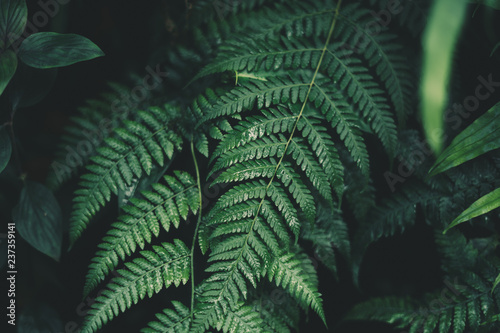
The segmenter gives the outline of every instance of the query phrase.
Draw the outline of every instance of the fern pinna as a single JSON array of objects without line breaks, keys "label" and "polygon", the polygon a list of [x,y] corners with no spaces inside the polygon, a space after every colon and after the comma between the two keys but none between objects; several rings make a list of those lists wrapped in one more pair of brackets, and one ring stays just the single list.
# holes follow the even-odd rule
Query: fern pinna
[{"label": "fern pinna", "polygon": [[[348,231],[340,210],[344,193],[356,217],[366,216],[374,200],[370,177],[370,154],[366,140],[371,140],[378,154],[391,162],[398,149],[397,124],[403,125],[410,111],[412,81],[407,62],[395,37],[386,31],[373,35],[362,28],[370,19],[370,12],[357,5],[312,0],[298,1],[249,1],[248,6],[235,6],[227,21],[206,23],[202,15],[194,30],[209,24],[205,51],[211,60],[184,89],[208,89],[188,102],[166,92],[165,105],[138,111],[107,137],[91,159],[76,194],[70,229],[71,244],[78,239],[98,212],[116,195],[128,190],[156,169],[167,168],[161,181],[145,180],[147,189],[129,199],[121,208],[122,214],[110,227],[89,267],[83,294],[91,294],[102,283],[107,283],[85,319],[82,332],[94,332],[145,297],[150,297],[173,284],[177,286],[191,282],[190,305],[175,300],[144,328],[142,332],[204,332],[213,329],[225,332],[289,332],[298,329],[297,309],[311,309],[327,324],[315,269],[304,248],[304,241],[311,240],[316,251],[328,254],[327,268],[337,273],[334,247],[349,261],[351,249]],[[197,221],[191,244],[177,239],[169,242],[163,239],[172,226],[179,229],[190,214],[196,214]],[[270,287],[287,293],[291,301],[282,307],[263,308],[256,305]],[[224,185],[224,192],[212,202],[202,202],[205,170],[212,186]],[[170,171],[170,162],[175,163],[176,153],[186,154],[190,145],[192,172]],[[207,266],[204,272],[193,264],[198,247],[206,258]],[[199,167],[200,153],[210,158],[207,170]],[[368,194],[362,200],[356,200],[353,188]],[[347,188],[344,179],[351,179],[358,184]],[[203,65],[200,57],[192,57],[195,66]],[[117,276],[108,281],[109,274],[116,269]],[[206,9],[203,1],[198,4],[200,12]],[[236,33],[229,33],[232,24]]]}]

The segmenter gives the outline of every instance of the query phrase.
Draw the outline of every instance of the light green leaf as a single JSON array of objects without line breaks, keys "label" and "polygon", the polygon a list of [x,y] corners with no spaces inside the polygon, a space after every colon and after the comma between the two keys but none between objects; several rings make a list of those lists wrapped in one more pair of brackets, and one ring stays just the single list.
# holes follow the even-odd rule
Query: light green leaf
[{"label": "light green leaf", "polygon": [[14,52],[10,50],[7,50],[3,52],[0,51],[0,96],[3,92],[16,72],[17,66],[17,58]]},{"label": "light green leaf", "polygon": [[450,79],[451,68],[456,42],[463,24],[467,5],[467,1],[463,0],[435,0],[431,12],[430,18],[423,37],[423,43],[424,55],[422,80],[420,91],[422,102],[422,113],[424,130],[428,141],[435,153],[440,153],[442,149],[443,114],[447,101],[448,84]]},{"label": "light green leaf", "polygon": [[470,220],[475,217],[485,214],[496,208],[500,207],[500,188],[495,190],[477,200],[451,223],[444,232],[445,233],[450,229],[457,225]]},{"label": "light green leaf", "polygon": [[105,55],[98,46],[83,36],[72,34],[61,34],[49,32],[43,32],[34,34],[25,39],[21,45],[19,52],[20,59],[29,66],[42,69],[67,66],[79,62],[93,59]]},{"label": "light green leaf", "polygon": [[12,151],[12,147],[10,137],[8,131],[7,126],[3,126],[1,127],[0,128],[0,173],[4,170],[8,163],[10,159]]},{"label": "light green leaf", "polygon": [[0,49],[4,49],[8,47],[16,40],[20,37],[24,30],[27,20],[27,6],[25,0],[2,0],[0,3]]},{"label": "light green leaf", "polygon": [[500,273],[495,280],[492,288],[492,293],[494,290],[500,282]]},{"label": "light green leaf", "polygon": [[456,137],[449,146],[438,158],[436,162],[429,172],[430,177],[438,174],[468,161],[487,152],[500,147],[500,131],[497,130],[500,123],[500,103],[498,103],[476,120]]},{"label": "light green leaf", "polygon": [[13,209],[13,218],[20,235],[31,245],[41,252],[59,261],[61,252],[62,236],[62,213],[59,205],[52,192],[40,183],[27,181],[21,193],[20,203]]}]

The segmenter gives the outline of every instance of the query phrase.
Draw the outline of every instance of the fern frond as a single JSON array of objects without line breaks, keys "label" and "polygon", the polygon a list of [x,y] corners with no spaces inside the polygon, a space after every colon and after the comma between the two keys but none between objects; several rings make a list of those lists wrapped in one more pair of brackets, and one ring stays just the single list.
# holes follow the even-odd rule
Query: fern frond
[{"label": "fern frond", "polygon": [[208,75],[230,71],[235,71],[239,72],[244,71],[257,72],[276,71],[282,69],[313,68],[317,63],[322,52],[322,48],[314,46],[310,44],[301,44],[297,41],[290,41],[284,38],[280,40],[265,40],[253,39],[242,37],[241,40],[230,40],[220,48],[218,56],[195,77],[195,80]]},{"label": "fern frond", "polygon": [[[252,33],[257,39],[272,38],[277,35],[294,36],[300,37],[321,36],[325,37],[329,34],[327,29],[330,25],[331,21],[336,9],[335,7],[336,3],[330,2],[326,3],[317,1],[293,1],[282,5],[277,3],[274,8],[268,8],[261,12],[262,18],[255,27],[255,31]],[[340,11],[345,15],[351,12],[355,7],[351,5],[345,5]]]},{"label": "fern frond", "polygon": [[91,308],[83,325],[82,332],[94,332],[116,316],[138,302],[146,297],[150,297],[173,284],[178,287],[181,284],[186,284],[190,275],[190,252],[186,245],[179,240],[174,240],[174,244],[162,243],[161,246],[153,245],[153,251],[141,251],[141,258],[134,259],[133,261],[125,264],[126,269],[117,270],[121,276],[113,279],[106,287],[101,296],[97,297]]},{"label": "fern frond", "polygon": [[145,244],[151,243],[152,237],[158,237],[161,227],[168,232],[172,224],[177,229],[182,218],[185,220],[190,212],[196,213],[199,208],[198,194],[195,181],[187,172],[174,171],[174,176],[164,176],[164,184],[158,183],[152,185],[152,191],[146,191],[142,192],[143,199],[132,198],[129,205],[123,207],[124,214],[120,216],[119,221],[113,224],[107,234],[103,239],[104,242],[99,245],[100,249],[93,258],[87,274],[84,290],[85,296],[100,283],[111,271],[115,269],[120,261],[133,254],[137,248],[144,249]]},{"label": "fern frond", "polygon": [[[278,137],[271,135],[231,150],[219,157],[213,168],[213,173],[234,164],[238,166],[229,169],[221,175],[222,179],[216,182],[220,182],[232,179],[246,179],[253,178],[258,175],[264,175],[266,171],[261,162],[259,166],[252,162],[248,163],[243,163],[248,161],[265,159],[283,155],[287,144],[286,139],[283,135],[279,134]],[[330,182],[324,171],[312,154],[309,150],[307,145],[300,138],[292,140],[287,153],[291,156],[324,198],[331,199],[331,191]],[[280,166],[278,175],[283,181],[285,186],[289,187],[294,197],[299,196],[300,192],[304,193],[300,179],[294,175],[295,173],[289,165]],[[339,175],[335,175],[329,179],[338,179]],[[244,173],[246,171],[253,171],[253,174]],[[342,188],[338,190],[342,193]],[[292,183],[292,187],[288,186]]]},{"label": "fern frond", "polygon": [[368,9],[359,9],[346,15],[341,14],[339,21],[339,27],[336,31],[336,38],[342,41],[341,47],[361,55],[368,61],[370,67],[374,69],[388,92],[401,124],[403,124],[411,111],[411,107],[413,86],[407,58],[401,55],[402,46],[394,42],[395,36],[384,31],[375,34],[369,29],[363,28],[373,21],[373,16]]},{"label": "fern frond", "polygon": [[342,197],[344,189],[344,168],[340,160],[339,154],[331,137],[325,127],[321,126],[319,120],[305,114],[299,121],[297,128],[307,139],[323,170],[327,176],[330,184],[337,194],[338,199]]},{"label": "fern frond", "polygon": [[408,298],[390,297],[383,298],[377,298],[358,304],[349,312],[345,318],[347,320],[367,320],[380,321],[395,325],[396,328],[403,328],[411,324],[414,316],[416,316],[418,309],[418,303]]},{"label": "fern frond", "polygon": [[335,248],[341,253],[348,262],[350,262],[351,254],[351,247],[347,224],[343,219],[340,210],[336,208],[331,208],[320,205],[318,211],[318,216],[314,225],[310,226],[305,223],[304,230],[301,237],[304,239],[312,242],[316,259],[327,267],[337,278],[337,268]]},{"label": "fern frond", "polygon": [[[422,33],[425,27],[427,20],[430,2],[429,0],[413,0],[405,2],[400,6],[396,7],[395,12],[398,15],[394,15],[398,22],[400,26],[404,27],[409,29],[413,36],[416,36]],[[380,9],[384,9],[388,8],[389,2],[391,0],[370,0],[371,5],[377,4]]]},{"label": "fern frond", "polygon": [[213,327],[224,333],[251,332],[257,332],[261,331],[262,321],[259,315],[259,313],[254,311],[252,307],[244,306],[242,302],[234,311],[230,311]]},{"label": "fern frond", "polygon": [[[215,228],[211,234],[212,242],[209,260],[212,264],[206,270],[212,274],[204,284],[202,302],[210,305],[206,314],[197,318],[198,326],[212,325],[229,311],[234,311],[240,297],[246,298],[248,292],[247,281],[255,287],[257,282],[260,278],[260,272],[268,266],[271,254],[278,255],[284,249],[279,245],[288,243],[288,233],[283,228],[284,221],[289,219],[290,227],[295,233],[299,224],[297,213],[291,204],[290,200],[283,190],[273,185],[267,185],[261,180],[241,184],[234,187],[224,194],[209,214],[210,220],[209,224]],[[284,212],[284,219],[274,211],[277,209]],[[264,186],[261,190],[256,190],[260,185]],[[249,200],[252,198],[260,199],[260,201]],[[248,189],[254,191],[249,194]],[[230,209],[224,208],[228,204]],[[266,193],[269,199],[265,198]]]},{"label": "fern frond", "polygon": [[225,314],[218,312],[217,308],[203,304],[196,309],[194,322],[189,332],[195,332],[199,333],[206,332],[211,327],[219,331],[226,333],[236,333],[243,332],[247,333],[256,332],[267,332],[267,330],[263,330],[264,324],[258,313],[251,306],[245,306],[243,302],[238,302],[233,309],[227,309]]},{"label": "fern frond", "polygon": [[[397,140],[396,135],[396,128],[381,89],[358,59],[344,57],[348,52],[340,50],[326,53],[325,61],[322,65],[328,74],[332,76],[340,89],[345,90],[362,111],[363,116],[378,135],[390,154],[394,154]],[[302,83],[304,79],[269,77],[264,81],[250,81],[247,86],[236,88],[218,98],[212,95],[214,102],[212,106],[207,99],[203,105],[210,108],[210,112],[205,116],[203,121],[225,115],[234,115],[253,108],[256,103],[259,109],[270,104],[289,101],[292,103],[303,102],[307,86]],[[343,138],[353,131],[349,122],[350,119],[344,120],[344,112],[338,112],[337,100],[341,100],[340,108],[347,106],[344,98],[337,94],[337,98],[332,97],[331,80],[325,79],[316,81],[314,88],[309,97],[317,106],[321,105],[323,113],[329,114],[328,119],[334,122],[333,126],[340,126],[336,129]],[[279,63],[289,67],[314,67],[323,49],[309,47],[301,45],[301,50],[313,50],[318,54],[315,58],[309,53],[307,57],[303,56],[304,51],[297,55],[293,53],[288,54],[291,58],[280,59]],[[358,142],[363,140],[355,136],[354,140],[349,137],[345,140],[350,151],[354,150],[353,157],[356,162],[362,158],[363,165],[367,165],[365,148]],[[250,62],[246,62],[241,66],[240,60],[236,60],[237,64],[230,65],[229,68],[236,66],[244,69],[250,66],[260,66],[259,61],[264,62],[266,58],[261,59],[257,57]],[[340,119],[332,116],[340,116]]]},{"label": "fern frond", "polygon": [[[275,104],[304,102],[308,89],[308,84],[304,83],[306,79],[275,77],[270,77],[265,81],[248,81],[245,86],[235,88],[226,93],[218,93],[208,90],[205,97],[201,97],[193,104],[193,108],[199,110],[199,114],[205,114],[200,121],[200,125],[209,120],[223,116],[234,116],[246,110],[250,110],[255,106],[260,109]],[[309,100],[320,109],[329,123],[334,127],[354,159],[366,175],[368,174],[368,155],[364,141],[359,130],[358,118],[340,93],[333,93],[330,80],[318,80],[309,96]],[[241,143],[234,141],[239,139],[245,142],[245,136],[252,135],[252,139],[270,132],[271,128],[267,127],[266,132],[260,132],[266,128],[260,127],[256,134],[251,131],[252,127],[246,122],[242,126],[247,127],[248,133],[241,127],[228,141],[220,146],[219,154]],[[391,147],[395,145],[395,128],[391,119],[383,116],[374,116],[377,124],[377,131]],[[265,117],[268,121],[267,126],[272,123],[276,124],[280,121],[286,121],[285,125],[290,125],[290,120],[281,116],[267,113]],[[380,119],[386,119],[388,124],[381,124]],[[254,124],[258,118],[251,118]],[[273,132],[278,129],[274,126]],[[270,118],[275,118],[274,123]],[[371,101],[375,100],[370,97]]]},{"label": "fern frond", "polygon": [[214,173],[235,164],[250,160],[280,156],[284,153],[284,149],[286,145],[286,140],[285,136],[279,133],[278,135],[271,135],[263,137],[262,138],[231,150],[221,155],[217,160],[212,169],[213,174]]},{"label": "fern frond", "polygon": [[339,151],[341,158],[344,162],[345,170],[345,197],[350,209],[357,221],[364,221],[368,213],[372,210],[375,205],[375,190],[372,179],[363,175],[360,169],[356,167],[356,162],[350,158],[348,151],[343,149]]},{"label": "fern frond", "polygon": [[[268,142],[274,138],[274,134],[285,133],[291,133],[297,120],[297,116],[293,116],[285,107],[279,105],[277,109],[262,110],[263,117],[259,116],[249,117],[247,121],[240,122],[221,142],[213,154],[213,160],[223,154],[226,155],[217,161],[214,171],[229,165],[228,160],[235,163],[240,161],[240,150],[248,143],[261,139]],[[321,126],[320,121],[312,117],[302,117],[298,123],[297,128],[307,140],[315,154],[317,160],[321,165],[323,171],[328,177],[327,182],[330,183],[340,198],[343,190],[343,167],[332,139],[325,128]],[[271,176],[274,171],[272,165],[261,160],[261,156],[266,157],[265,148],[255,151],[251,145],[252,156],[256,155],[255,159],[248,161],[250,163],[237,164],[226,171],[217,178],[217,182],[240,181],[257,177]],[[325,198],[331,199],[330,189],[316,182],[314,184]],[[283,169],[277,173],[281,176],[287,170]],[[286,179],[292,179],[292,175],[288,174]],[[281,154],[278,149],[275,154]],[[310,180],[315,181],[314,175]],[[270,152],[274,155],[272,148]]]},{"label": "fern frond", "polygon": [[297,115],[293,115],[288,112],[284,106],[279,105],[277,108],[263,109],[261,115],[247,117],[246,120],[239,122],[224,138],[213,153],[211,160],[213,160],[223,154],[247,143],[271,134],[275,134],[283,132],[291,132],[297,119]]},{"label": "fern frond", "polygon": [[125,122],[125,127],[114,130],[121,139],[109,138],[105,140],[106,146],[98,148],[98,155],[92,158],[92,164],[87,167],[90,172],[82,176],[81,189],[76,192],[70,224],[70,239],[71,245],[77,240],[92,218],[111,197],[111,193],[116,194],[119,189],[124,190],[133,180],[151,172],[154,162],[163,167],[166,158],[172,158],[175,149],[181,150],[182,139],[167,126],[170,116],[166,110],[161,108],[152,108],[137,113],[142,122],[130,121]]},{"label": "fern frond", "polygon": [[163,310],[161,313],[156,314],[157,321],[153,321],[148,323],[148,327],[142,329],[140,333],[188,333],[190,328],[191,322],[191,316],[190,309],[185,306],[181,303],[177,301],[172,301],[172,303],[174,310],[168,308]]},{"label": "fern frond", "polygon": [[[310,181],[323,197],[330,201],[333,200],[331,196],[332,190],[327,176],[321,166],[315,158],[309,148],[301,138],[293,138],[290,142],[289,149],[287,152],[293,159],[297,165],[305,174]],[[338,190],[339,194],[343,192],[343,188]]]},{"label": "fern frond", "polygon": [[252,80],[246,82],[246,85],[235,88],[226,93],[214,92],[208,89],[206,93],[208,99],[200,97],[195,105],[199,110],[199,114],[205,114],[200,123],[223,116],[233,116],[247,110],[251,110],[255,106],[259,109],[265,107],[269,107],[273,104],[285,103],[289,101],[293,103],[303,102],[307,93],[309,84],[305,82],[301,82],[297,79],[293,80],[285,77],[269,77],[266,81]]},{"label": "fern frond", "polygon": [[460,272],[472,270],[475,266],[479,258],[479,251],[474,247],[472,242],[468,242],[464,235],[455,230],[448,232],[445,237],[438,228],[435,233],[436,244],[440,253],[441,253],[442,262],[441,266],[444,272],[451,274],[459,274]]},{"label": "fern frond", "polygon": [[317,290],[317,279],[314,267],[311,271],[312,264],[308,258],[303,256],[291,253],[288,253],[274,258],[263,275],[267,275],[269,280],[275,282],[277,286],[280,286],[289,291],[291,295],[295,297],[299,303],[303,304],[306,308],[311,307],[320,317],[326,325],[326,319],[323,311],[321,295]]},{"label": "fern frond", "polygon": [[[397,328],[409,328],[409,332],[433,332],[437,329],[441,332],[463,333],[466,327],[470,327],[475,332],[481,323],[485,323],[493,313],[497,313],[498,309],[490,292],[491,284],[474,274],[469,274],[464,282],[456,279],[452,282],[448,281],[446,289],[435,293],[427,294],[422,302],[418,302],[404,298],[390,297],[373,299],[355,306],[347,316],[347,320],[370,320],[386,322],[392,324]],[[495,325],[486,324],[485,330],[493,333]]]},{"label": "fern frond", "polygon": [[[199,325],[206,326],[210,323],[210,319],[219,317],[235,307],[241,294],[245,300],[248,294],[247,287],[247,280],[254,288],[259,279],[266,271],[271,281],[275,277],[278,286],[281,284],[308,307],[309,305],[325,320],[319,293],[315,292],[313,284],[317,283],[317,278],[306,281],[307,274],[297,276],[297,261],[291,261],[289,254],[269,253],[275,247],[266,245],[276,240],[276,233],[270,228],[266,220],[261,219],[262,208],[268,196],[272,199],[276,207],[287,215],[297,220],[298,214],[294,210],[289,198],[285,195],[280,187],[275,185],[274,180],[278,170],[282,166],[286,155],[290,155],[295,162],[302,170],[315,188],[322,192],[322,179],[324,175],[319,164],[305,147],[301,139],[294,136],[299,121],[302,115],[321,64],[320,59],[315,73],[307,87],[307,92],[302,98],[302,108],[292,130],[287,140],[282,134],[278,135],[279,140],[285,143],[280,155],[274,174],[260,195],[260,202],[252,217],[230,222],[238,228],[219,226],[225,229],[217,234],[217,244],[213,246],[209,261],[214,263],[207,270],[211,275],[206,281],[203,289],[202,302],[208,306],[210,315],[199,321]],[[264,149],[259,150],[255,148],[257,142],[276,144],[278,140],[272,135],[270,139],[264,138],[246,144],[235,149],[238,153],[232,156],[227,152],[218,158],[214,168],[223,168],[255,158],[260,159],[276,156],[276,150]],[[255,102],[254,95],[246,101],[246,105],[241,104],[235,109],[237,113]],[[329,42],[335,25],[337,13],[332,22],[330,31],[325,44],[325,49]],[[297,236],[301,225],[294,221],[289,227]],[[233,192],[229,190],[226,194],[231,197],[242,187],[237,185]],[[275,104],[282,102],[277,95]],[[246,155],[245,150],[249,146],[247,152],[255,156]],[[273,256],[278,260],[271,261]],[[331,189],[323,192],[331,193]],[[245,200],[245,196],[237,195]]]},{"label": "fern frond", "polygon": [[120,112],[113,112],[114,108],[118,108],[115,101],[120,101],[122,95],[129,93],[129,88],[119,84],[109,83],[110,92],[102,94],[99,99],[87,100],[86,105],[78,109],[79,114],[70,119],[72,124],[65,128],[65,134],[61,137],[61,141],[58,145],[54,162],[52,164],[53,167],[47,178],[47,184],[53,189],[57,189],[78,172],[80,168],[87,164],[91,156],[93,156],[97,147],[99,147],[103,140],[110,136],[113,128],[117,128],[121,124],[121,120],[125,117],[128,110],[119,105]]},{"label": "fern frond", "polygon": [[316,85],[314,86],[316,94],[311,97],[324,115],[326,120],[335,128],[338,134],[354,160],[365,176],[369,175],[369,161],[367,149],[360,131],[360,123],[359,119],[355,114],[350,106],[339,92],[335,92],[328,88],[328,82],[324,81],[322,86]]},{"label": "fern frond", "polygon": [[280,332],[289,333],[293,330],[298,330],[300,315],[300,309],[297,303],[285,290],[278,288],[272,284],[270,284],[256,290],[253,290],[249,305],[259,314],[263,320],[263,328],[265,332]]},{"label": "fern frond", "polygon": [[[293,40],[283,37],[280,42],[267,40],[263,41],[248,38],[231,42],[221,48],[219,55],[210,65],[200,72],[196,78],[215,73],[226,71],[251,71],[267,73],[271,70],[314,69],[322,53],[321,43],[317,39],[313,42],[306,40]],[[371,115],[370,119],[379,114],[384,122],[390,119],[387,105],[380,89],[372,76],[368,74],[368,69],[361,64],[361,60],[353,56],[353,51],[345,48],[345,43],[349,41],[351,30],[342,32],[348,36],[338,36],[346,39],[346,41],[333,43],[329,48],[322,66],[322,70],[329,74],[348,94],[356,103],[360,103],[360,108]],[[401,56],[396,56],[397,52],[401,47],[397,44],[391,43],[385,46],[394,37],[385,35],[381,37],[373,37],[367,34],[371,38],[367,48],[363,48],[363,54],[369,62],[370,67],[378,74],[392,100],[399,118],[402,124],[410,111],[411,91],[411,78],[405,59]],[[372,108],[376,108],[376,112],[372,112]],[[369,110],[364,110],[367,104]],[[351,24],[355,22],[348,20]]]},{"label": "fern frond", "polygon": [[[384,146],[390,154],[394,154],[396,148],[397,138],[396,126],[392,117],[389,106],[384,96],[384,91],[380,89],[379,85],[369,73],[368,69],[361,65],[361,61],[355,58],[349,58],[348,61],[340,61],[339,56],[334,53],[327,53],[333,58],[325,60],[325,66],[328,66],[327,70],[329,75],[333,76],[334,82],[351,97],[353,101],[358,107],[365,120],[371,127],[374,132],[378,135]],[[326,89],[321,86],[329,86],[330,80],[324,80],[317,83],[316,87],[321,90]]]},{"label": "fern frond", "polygon": [[428,203],[441,198],[442,194],[436,191],[431,190],[425,186],[416,185],[407,187],[402,193],[398,193],[392,198],[388,200],[382,205],[375,208],[370,218],[361,224],[354,239],[354,251],[353,256],[355,277],[357,277],[359,268],[364,252],[369,245],[380,238],[392,236],[398,232],[402,232],[406,229],[414,225],[418,206],[424,206]]}]

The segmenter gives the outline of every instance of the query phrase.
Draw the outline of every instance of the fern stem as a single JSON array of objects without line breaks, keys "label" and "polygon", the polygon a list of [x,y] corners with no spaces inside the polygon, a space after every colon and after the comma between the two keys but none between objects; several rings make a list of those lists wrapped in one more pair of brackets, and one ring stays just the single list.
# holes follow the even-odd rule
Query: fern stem
[{"label": "fern stem", "polygon": [[198,190],[199,202],[199,206],[198,217],[193,237],[191,248],[191,259],[190,257],[191,265],[191,295],[190,312],[191,322],[192,324],[194,313],[194,296],[195,292],[194,271],[194,252],[196,241],[196,239],[201,221],[202,215],[202,198],[201,185],[200,174],[198,164],[195,153],[193,141],[191,139],[191,149],[193,160],[195,167],[197,184]]}]

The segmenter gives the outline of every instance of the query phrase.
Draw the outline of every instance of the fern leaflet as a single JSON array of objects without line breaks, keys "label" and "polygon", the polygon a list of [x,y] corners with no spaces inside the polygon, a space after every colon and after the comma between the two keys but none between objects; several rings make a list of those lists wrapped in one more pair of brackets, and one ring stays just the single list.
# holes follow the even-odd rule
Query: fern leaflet
[{"label": "fern leaflet", "polygon": [[195,182],[190,175],[184,172],[174,171],[175,177],[169,176],[164,176],[165,185],[158,183],[152,185],[152,191],[146,191],[142,192],[143,199],[132,198],[129,205],[123,207],[124,214],[120,216],[119,221],[113,224],[107,235],[103,238],[104,242],[99,245],[100,249],[93,258],[87,274],[84,290],[85,296],[93,289],[118,265],[119,261],[134,253],[138,247],[144,249],[145,244],[150,243],[153,236],[158,237],[161,228],[169,232],[171,225],[178,228],[181,219],[186,219],[190,211],[196,213],[199,207],[198,195]]},{"label": "fern leaflet", "polygon": [[176,286],[187,283],[190,273],[190,253],[188,248],[179,240],[174,240],[174,244],[164,243],[160,246],[157,245],[153,246],[153,251],[141,251],[142,257],[125,264],[126,269],[117,270],[121,276],[113,279],[102,293],[92,305],[92,309],[88,313],[86,320],[83,325],[82,332],[93,332],[104,325],[109,320],[116,316],[147,296],[150,297],[173,284]]},{"label": "fern leaflet", "polygon": [[86,167],[90,172],[82,176],[81,189],[77,191],[70,223],[70,241],[72,245],[81,234],[88,224],[90,220],[111,197],[111,193],[116,194],[119,189],[123,190],[132,182],[135,177],[140,178],[144,173],[149,174],[153,167],[153,163],[163,166],[165,162],[165,156],[171,158],[175,149],[181,150],[181,138],[166,126],[170,117],[166,110],[159,108],[151,108],[146,111],[137,112],[141,122],[131,121],[125,121],[125,127],[114,130],[120,139],[111,137],[105,140],[106,146],[98,148],[98,155],[92,158],[92,164]]}]

